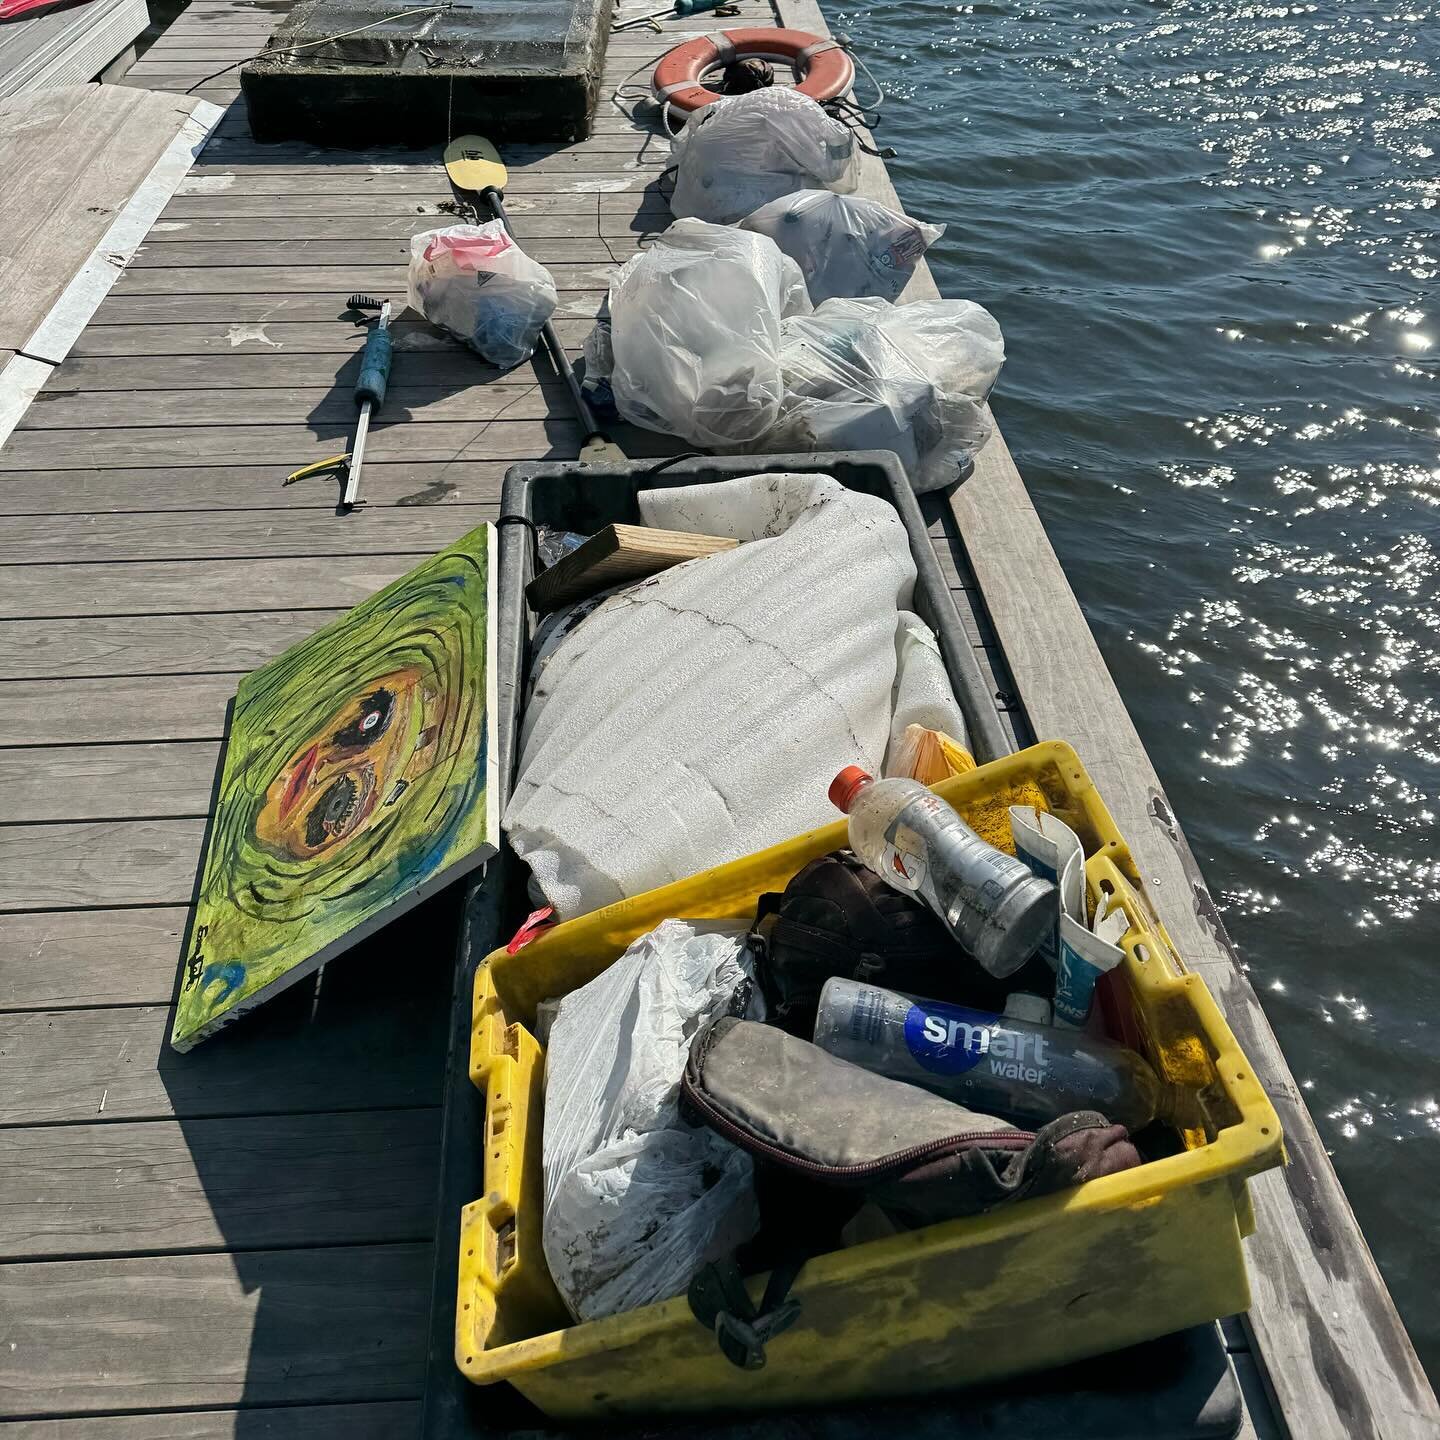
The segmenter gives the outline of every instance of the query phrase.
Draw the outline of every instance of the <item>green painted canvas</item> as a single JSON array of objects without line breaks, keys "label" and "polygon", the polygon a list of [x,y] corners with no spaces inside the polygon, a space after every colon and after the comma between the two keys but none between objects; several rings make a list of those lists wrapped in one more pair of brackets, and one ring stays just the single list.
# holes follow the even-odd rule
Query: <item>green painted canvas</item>
[{"label": "green painted canvas", "polygon": [[494,528],[485,524],[242,681],[237,692],[198,900],[186,946],[171,1044],[185,1051],[494,854],[498,833],[494,776]]}]

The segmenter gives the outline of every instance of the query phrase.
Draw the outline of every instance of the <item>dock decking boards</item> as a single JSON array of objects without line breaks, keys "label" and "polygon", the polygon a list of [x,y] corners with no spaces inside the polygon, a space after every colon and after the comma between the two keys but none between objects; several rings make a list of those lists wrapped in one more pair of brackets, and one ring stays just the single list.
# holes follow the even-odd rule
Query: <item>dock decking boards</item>
[{"label": "dock decking boards", "polygon": [[[340,449],[361,335],[343,314],[346,294],[370,288],[400,299],[408,236],[447,221],[440,155],[255,146],[236,105],[0,454],[0,770],[10,804],[0,822],[0,1255],[0,1416],[14,1440],[405,1440],[419,1432],[440,1098],[455,915],[443,909],[386,931],[305,987],[182,1058],[166,1050],[167,1014],[229,698],[240,675],[496,511],[504,470],[514,460],[576,454],[580,436],[543,360],[501,377],[424,324],[399,322],[392,392],[366,455],[366,510],[341,520],[326,480],[280,488],[286,471]],[[1262,1017],[1215,935],[1195,917],[1195,880],[1154,799],[1160,793],[1007,456],[999,442],[951,503],[929,502],[940,553],[987,668],[995,640],[951,548],[964,535],[1015,677],[1036,728],[1074,739],[1158,886],[1155,896],[1182,951],[1203,970],[1283,1108],[1294,1092]],[[1257,1418],[1247,1433],[1269,1437],[1261,1369],[1267,1365],[1296,1437],[1428,1434],[1426,1401],[1406,1372],[1407,1346],[1350,1221],[1297,1098],[1284,1114],[1315,1198],[1277,1178],[1260,1195],[1268,1238],[1254,1245],[1260,1360],[1231,1329]],[[602,102],[593,140],[565,150],[511,148],[508,204],[520,240],[556,269],[561,342],[578,350],[605,291],[605,270],[669,221],[658,179],[667,148]],[[126,76],[127,85],[232,102],[239,72],[206,78],[264,44],[276,14],[247,0],[197,0]],[[615,36],[605,72],[608,90],[695,26]],[[1304,1352],[1307,1286],[1322,1317],[1341,1301],[1362,1307],[1335,1327],[1343,1364]],[[409,956],[416,989],[400,1006],[376,1006],[368,983],[398,946]],[[1352,1271],[1326,1275],[1295,1227],[1306,1216],[1329,1228]],[[1047,642],[1012,582],[1018,565],[1043,589]],[[781,0],[784,22],[820,32],[824,24],[810,0]],[[1078,700],[1046,685],[1052,664],[1082,668]],[[662,437],[625,430],[630,454],[669,453]],[[764,0],[744,0],[742,25],[777,18]],[[882,195],[888,183],[878,162],[867,166],[867,187]]]}]

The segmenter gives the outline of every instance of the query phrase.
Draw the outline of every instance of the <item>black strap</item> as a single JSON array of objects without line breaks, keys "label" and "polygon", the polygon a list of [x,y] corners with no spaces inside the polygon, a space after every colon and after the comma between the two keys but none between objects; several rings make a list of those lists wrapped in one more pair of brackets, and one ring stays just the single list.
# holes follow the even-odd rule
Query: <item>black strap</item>
[{"label": "black strap", "polygon": [[800,1318],[800,1301],[786,1298],[807,1257],[802,1254],[783,1259],[771,1272],[758,1307],[750,1299],[740,1268],[732,1256],[709,1264],[696,1275],[687,1292],[690,1308],[698,1321],[713,1331],[724,1357],[740,1369],[757,1370],[766,1364],[765,1344],[792,1326]]}]

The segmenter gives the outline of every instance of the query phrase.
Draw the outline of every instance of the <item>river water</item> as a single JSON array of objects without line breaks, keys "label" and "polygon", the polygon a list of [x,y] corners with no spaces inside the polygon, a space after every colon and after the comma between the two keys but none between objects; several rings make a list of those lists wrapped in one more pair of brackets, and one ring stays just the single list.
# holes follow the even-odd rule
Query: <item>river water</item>
[{"label": "river water", "polygon": [[828,12],[889,93],[878,137],[901,152],[890,166],[907,210],[950,227],[931,257],[943,293],[980,300],[1001,320],[1009,351],[994,407],[1057,550],[1224,914],[1424,1363],[1440,1380],[1440,1299],[1433,1285],[1440,1135],[1440,429],[1440,8],[1414,0],[1261,5],[1232,0],[966,5],[895,1]]}]

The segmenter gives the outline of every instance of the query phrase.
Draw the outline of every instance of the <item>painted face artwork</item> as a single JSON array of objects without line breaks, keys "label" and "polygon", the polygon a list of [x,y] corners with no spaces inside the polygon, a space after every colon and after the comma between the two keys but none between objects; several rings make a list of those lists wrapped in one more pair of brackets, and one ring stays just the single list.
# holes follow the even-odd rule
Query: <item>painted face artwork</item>
[{"label": "painted face artwork", "polygon": [[384,675],[366,687],[302,742],[267,789],[265,804],[256,821],[256,839],[283,855],[302,860],[339,848],[361,833],[381,808],[397,803],[416,776],[428,768],[428,757],[436,751],[444,708],[436,694],[426,691],[416,667]]},{"label": "painted face artwork", "polygon": [[492,779],[493,527],[480,528],[242,681],[239,687],[194,920],[187,944],[172,1043],[182,1050],[314,969],[492,853],[499,833]]}]

